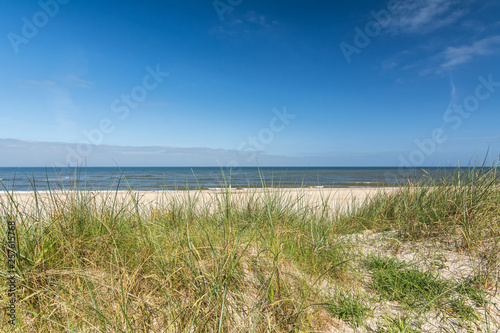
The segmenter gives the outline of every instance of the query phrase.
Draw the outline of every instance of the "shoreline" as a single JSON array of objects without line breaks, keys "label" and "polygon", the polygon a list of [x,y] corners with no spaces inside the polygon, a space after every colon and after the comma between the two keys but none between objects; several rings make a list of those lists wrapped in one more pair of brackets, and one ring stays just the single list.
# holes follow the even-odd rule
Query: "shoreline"
[{"label": "shoreline", "polygon": [[8,191],[4,189],[0,190],[0,197],[11,195],[34,195],[35,193],[40,194],[72,194],[76,193],[105,194],[115,193],[120,194],[136,193],[145,194],[170,194],[193,193],[225,193],[229,192],[234,193],[254,193],[270,191],[275,192],[288,192],[292,193],[305,192],[319,192],[323,193],[340,192],[360,192],[367,191],[371,192],[376,191],[381,191],[383,192],[392,191],[400,188],[404,186],[364,187],[332,187],[315,186],[311,187],[261,187],[239,188],[206,188],[198,189],[176,190],[136,190],[132,189],[116,190],[85,190],[81,189],[75,190],[32,190],[20,191],[16,190],[12,191]]},{"label": "shoreline", "polygon": [[230,189],[234,191],[264,190],[278,190],[321,189],[327,190],[342,189],[369,189],[378,188],[382,189],[387,188],[397,188],[406,186],[408,183],[388,183],[371,182],[367,183],[342,183],[331,185],[297,186],[289,186],[285,187],[281,186],[268,186],[264,187],[260,186],[243,187],[241,186],[215,187],[183,188],[150,189],[145,189],[141,188],[137,189],[132,188],[108,189],[102,189],[98,188],[94,189],[74,189],[68,186],[68,189],[61,190],[61,189],[26,189],[28,190],[22,189],[0,188],[0,193],[4,193],[6,192],[13,193],[23,192],[30,193],[35,191],[38,193],[54,192],[52,193],[67,192],[127,192],[131,191],[150,192],[170,192],[175,191],[179,192],[194,191],[213,191]]},{"label": "shoreline", "polygon": [[251,201],[265,201],[277,197],[283,199],[286,203],[296,207],[301,207],[313,210],[326,206],[333,213],[339,213],[363,204],[367,199],[381,193],[388,194],[397,190],[397,186],[389,188],[365,187],[367,188],[252,188],[244,190],[239,189],[195,190],[171,191],[136,191],[132,190],[120,191],[37,191],[35,196],[35,191],[0,192],[0,207],[7,208],[15,203],[21,211],[27,213],[41,205],[52,211],[59,210],[65,206],[68,200],[80,195],[76,200],[90,200],[99,207],[109,205],[109,203],[118,204],[125,208],[132,208],[136,205],[143,211],[161,208],[169,208],[173,206],[190,202],[194,203],[197,208],[213,211],[217,209],[225,199],[226,194],[235,205],[245,204]]}]

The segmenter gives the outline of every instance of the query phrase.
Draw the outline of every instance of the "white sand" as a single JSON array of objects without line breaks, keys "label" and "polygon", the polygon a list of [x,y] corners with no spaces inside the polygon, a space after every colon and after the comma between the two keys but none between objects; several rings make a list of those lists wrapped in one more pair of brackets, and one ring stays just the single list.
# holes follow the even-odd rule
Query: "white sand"
[{"label": "white sand", "polygon": [[[251,198],[256,201],[263,200],[267,197],[279,196],[283,202],[290,203],[297,207],[307,207],[311,209],[327,206],[331,210],[339,211],[359,204],[378,193],[384,192],[388,193],[396,190],[396,188],[288,188],[284,189],[231,189],[231,200],[235,203],[246,203]],[[105,202],[108,206],[115,202],[129,204],[132,210],[136,201],[142,209],[155,208],[168,208],[172,202],[195,201],[198,207],[216,207],[228,192],[219,189],[214,190],[168,191],[111,191],[85,192],[84,195],[97,203]],[[13,192],[12,196],[15,202],[19,204],[19,210],[26,212],[36,207],[36,202],[46,210],[51,207],[55,210],[59,209],[67,202],[67,198],[78,195],[78,192],[47,192],[39,191],[37,195],[37,201],[33,192]],[[0,192],[0,208],[12,207],[9,195],[4,192]]]}]

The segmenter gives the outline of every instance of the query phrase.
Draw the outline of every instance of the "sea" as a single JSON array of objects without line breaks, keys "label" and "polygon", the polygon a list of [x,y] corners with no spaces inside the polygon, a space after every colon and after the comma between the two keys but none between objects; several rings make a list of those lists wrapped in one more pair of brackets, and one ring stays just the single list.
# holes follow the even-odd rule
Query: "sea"
[{"label": "sea", "polygon": [[65,190],[136,190],[147,191],[170,190],[216,189],[228,187],[235,188],[260,188],[264,187],[303,188],[372,187],[394,186],[424,179],[440,180],[457,174],[457,168],[401,168],[379,167],[241,167],[232,169],[217,167],[122,167],[46,168],[25,167],[21,168],[12,168],[2,167],[0,171],[0,191]]}]

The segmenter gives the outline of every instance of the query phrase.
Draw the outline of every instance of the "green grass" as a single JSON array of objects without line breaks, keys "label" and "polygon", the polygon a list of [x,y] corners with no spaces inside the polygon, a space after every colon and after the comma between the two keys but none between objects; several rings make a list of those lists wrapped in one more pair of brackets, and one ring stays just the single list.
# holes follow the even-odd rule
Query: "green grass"
[{"label": "green grass", "polygon": [[472,168],[467,171],[456,171],[456,175],[443,180],[428,179],[424,178],[415,183],[410,183],[400,188],[396,195],[388,196],[382,193],[374,197],[365,205],[351,214],[343,217],[345,225],[350,225],[353,231],[368,229],[384,230],[397,228],[404,237],[414,240],[432,237],[448,236],[453,233],[458,245],[467,250],[474,250],[497,238],[500,234],[498,208],[500,201],[500,192],[498,188],[498,176],[497,169]]},{"label": "green grass", "polygon": [[[478,285],[477,278],[467,279],[459,283],[443,280],[436,274],[428,271],[424,272],[394,258],[371,256],[364,263],[372,273],[372,289],[390,301],[395,301],[418,314],[428,311],[439,309],[444,309],[447,314],[460,320],[464,327],[479,320],[475,309],[468,303],[469,299],[474,302],[483,301],[477,305],[485,304],[485,293]],[[401,317],[397,321],[400,323]]]},{"label": "green grass", "polygon": [[[124,200],[115,192],[102,193],[101,202],[90,192],[78,190],[78,186],[46,193],[34,191],[34,201],[28,205],[22,204],[10,193],[0,203],[0,216],[10,216],[18,222],[18,247],[17,266],[19,278],[16,331],[123,332],[176,332],[180,331],[213,332],[326,331],[332,320],[343,320],[353,326],[363,326],[372,310],[370,297],[363,299],[348,292],[359,286],[375,291],[384,299],[397,302],[418,315],[429,308],[450,313],[466,321],[482,321],[468,302],[484,307],[488,302],[487,291],[495,287],[495,273],[499,263],[500,215],[500,196],[495,169],[485,172],[474,169],[464,177],[430,183],[426,181],[401,187],[393,195],[381,193],[343,214],[334,214],[327,205],[328,199],[313,209],[304,203],[304,195],[290,196],[286,190],[266,190],[264,197],[251,194],[236,198],[229,188],[207,201],[199,194],[187,191],[174,198],[163,197],[152,205],[144,206],[135,192],[129,191]],[[444,281],[435,273],[423,271],[390,258],[371,256],[362,261],[355,242],[345,242],[339,236],[367,229],[375,231],[397,230],[402,243],[432,239],[453,245],[455,250],[484,259],[474,275],[463,281]],[[390,331],[411,332],[408,319],[394,317],[383,326]],[[7,305],[6,283],[0,287],[1,303]],[[372,274],[369,283],[363,282],[362,269],[366,269]],[[0,322],[2,332],[10,328],[4,316]],[[330,290],[341,290],[332,299]],[[2,227],[2,238],[6,238],[6,229]],[[4,244],[1,255],[8,256]]]},{"label": "green grass", "polygon": [[368,315],[370,308],[357,296],[351,293],[341,292],[334,298],[325,306],[329,313],[334,317],[348,322],[356,326],[360,326]]},{"label": "green grass", "polygon": [[449,309],[452,311],[452,315],[463,320],[471,322],[475,322],[479,319],[474,308],[467,303],[467,299],[463,297],[454,297],[450,301]]},{"label": "green grass", "polygon": [[410,308],[424,306],[439,306],[442,300],[451,291],[449,282],[440,280],[435,273],[428,272],[422,272],[418,269],[409,267],[409,265],[399,261],[395,258],[380,257],[372,256],[365,261],[365,265],[372,271],[372,288],[389,300],[394,300]]},{"label": "green grass", "polygon": [[90,193],[77,191],[63,194],[50,193],[50,202],[56,202],[57,212],[51,212],[48,204],[39,197],[35,206],[42,208],[34,214],[16,204],[14,199],[3,203],[3,212],[17,217],[20,255],[18,262],[21,287],[18,291],[18,326],[27,329],[57,331],[63,327],[68,330],[124,331],[147,330],[157,331],[162,327],[169,331],[227,331],[234,328],[241,330],[289,330],[298,327],[308,327],[316,314],[314,308],[305,308],[310,304],[323,301],[310,278],[335,282],[348,273],[343,264],[348,254],[337,246],[331,228],[332,221],[320,216],[314,216],[303,209],[291,209],[297,202],[269,192],[264,202],[249,196],[246,205],[239,206],[231,200],[229,191],[214,197],[216,201],[211,211],[196,195],[177,199],[148,211],[143,209],[131,192],[128,202],[116,202],[112,197],[97,206]]},{"label": "green grass", "polygon": [[417,326],[419,325],[412,325],[412,319],[407,315],[399,315],[392,318],[386,318],[384,326],[378,329],[378,333],[417,333],[422,332],[413,326]]},{"label": "green grass", "polygon": [[477,306],[483,306],[489,302],[487,295],[484,292],[484,286],[486,278],[480,275],[475,275],[470,277],[469,277],[464,280],[456,286],[455,290],[459,293],[470,298],[470,300],[474,302]]}]

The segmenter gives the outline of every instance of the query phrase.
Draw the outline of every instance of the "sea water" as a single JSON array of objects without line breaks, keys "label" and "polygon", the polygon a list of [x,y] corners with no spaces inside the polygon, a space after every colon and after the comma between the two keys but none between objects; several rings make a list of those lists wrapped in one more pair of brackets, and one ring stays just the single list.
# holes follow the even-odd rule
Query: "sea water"
[{"label": "sea water", "polygon": [[427,177],[436,180],[456,174],[457,168],[416,168],[406,169],[381,167],[246,167],[233,169],[214,167],[103,167],[69,168],[60,169],[52,168],[0,168],[0,185],[3,190],[30,191],[34,189],[41,190],[81,189],[88,190],[142,190],[146,191],[165,190],[210,189],[229,186],[233,188],[276,187],[290,188],[303,187],[322,187],[326,188],[339,187],[356,187],[395,186]]}]

